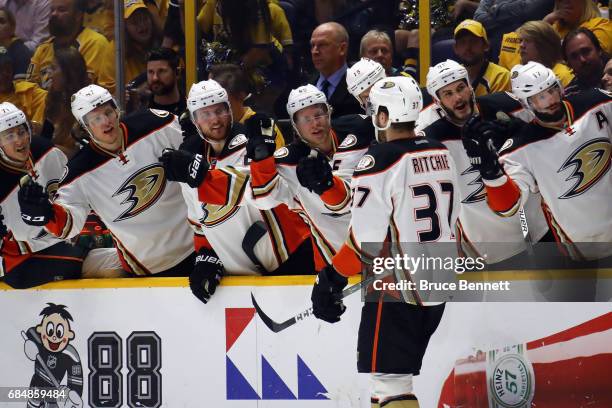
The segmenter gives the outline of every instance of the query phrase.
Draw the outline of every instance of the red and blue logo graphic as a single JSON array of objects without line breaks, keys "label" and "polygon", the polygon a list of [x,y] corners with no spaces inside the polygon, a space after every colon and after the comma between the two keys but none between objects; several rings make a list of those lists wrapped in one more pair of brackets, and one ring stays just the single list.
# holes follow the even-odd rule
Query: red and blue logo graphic
[{"label": "red and blue logo graphic", "polygon": [[[252,322],[255,314],[255,308],[225,308],[226,330],[226,394],[227,400],[328,400],[326,389],[300,355],[296,353],[297,389],[297,396],[290,388],[262,353],[261,358],[261,395],[259,395],[243,373],[247,368],[241,371],[234,362],[246,354],[252,361],[252,356],[258,354],[256,345],[251,345],[251,350],[240,350],[242,347],[236,345],[243,333],[253,326]],[[253,368],[251,367],[251,379],[253,376]]]}]

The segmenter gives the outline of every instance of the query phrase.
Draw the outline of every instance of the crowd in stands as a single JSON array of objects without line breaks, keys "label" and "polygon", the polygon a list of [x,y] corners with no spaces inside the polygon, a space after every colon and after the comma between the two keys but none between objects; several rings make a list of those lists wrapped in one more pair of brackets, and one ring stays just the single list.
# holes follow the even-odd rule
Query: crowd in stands
[{"label": "crowd in stands", "polygon": [[[200,0],[198,6],[197,23],[200,39],[198,43],[198,80],[214,79],[228,92],[233,120],[242,123],[259,111],[280,118],[287,118],[286,104],[289,92],[301,85],[311,84],[324,93],[332,108],[332,118],[363,112],[360,103],[347,91],[346,70],[362,56],[380,62],[388,76],[411,76],[418,80],[420,70],[447,59],[454,59],[465,66],[476,96],[510,90],[510,71],[514,65],[534,61],[552,69],[560,80],[568,96],[596,86],[612,92],[612,28],[606,4],[588,0],[460,0],[448,3],[448,26],[432,28],[432,63],[418,60],[420,42],[417,29],[400,27],[402,13],[399,0]],[[70,104],[73,94],[89,84],[97,84],[113,93],[125,87],[124,115],[148,108],[168,111],[182,118],[181,123],[187,126],[185,80],[185,0],[124,0],[125,85],[116,84],[114,13],[112,0],[0,0],[0,102],[11,102],[26,114],[34,134],[49,140],[71,158],[80,149],[85,138],[84,131],[71,112]],[[286,126],[277,130],[276,148],[292,139],[293,128]]]}]

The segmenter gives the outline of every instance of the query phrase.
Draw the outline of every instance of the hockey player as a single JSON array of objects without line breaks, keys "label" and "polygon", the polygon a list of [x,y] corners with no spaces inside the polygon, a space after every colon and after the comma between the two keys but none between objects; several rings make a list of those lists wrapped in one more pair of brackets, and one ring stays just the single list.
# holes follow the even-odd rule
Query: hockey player
[{"label": "hockey player", "polygon": [[[461,211],[457,224],[457,239],[464,253],[474,257],[483,257],[488,264],[498,263],[522,252],[527,249],[518,213],[513,217],[504,219],[497,216],[487,207],[485,187],[479,174],[471,164],[461,141],[462,126],[474,115],[478,115],[478,120],[483,118],[495,119],[496,111],[527,117],[519,103],[504,93],[496,94],[475,98],[466,69],[455,61],[447,60],[430,68],[427,77],[427,91],[445,113],[444,117],[422,130],[425,135],[442,143],[448,148],[457,166],[458,176],[457,194],[461,203]],[[536,243],[547,233],[547,226],[539,206],[539,196],[533,194],[526,205],[530,238]],[[500,135],[495,145],[500,148],[507,135]]]},{"label": "hockey player", "polygon": [[[277,274],[303,274],[312,273],[312,253],[308,239],[308,229],[298,216],[289,211],[286,206],[261,211],[247,203],[244,195],[249,181],[247,153],[247,127],[233,121],[227,92],[215,80],[207,80],[193,85],[190,90],[187,105],[198,134],[191,137],[181,146],[181,150],[168,150],[160,157],[169,179],[183,182],[182,187],[189,210],[189,218],[195,230],[196,266],[190,277],[190,286],[195,296],[206,303],[214,292],[223,274],[238,275]],[[256,115],[247,120],[247,126],[261,133],[262,115]],[[269,120],[267,126],[274,126]],[[269,149],[274,150],[274,142]]]},{"label": "hockey player", "polygon": [[[479,171],[484,181],[490,208],[502,216],[512,216],[527,199],[531,192],[540,192],[542,196],[542,207],[551,230],[568,255],[577,260],[601,259],[612,255],[612,208],[609,201],[612,196],[612,174],[610,170],[612,153],[612,96],[604,91],[596,89],[563,99],[562,86],[553,71],[538,63],[530,62],[525,65],[518,65],[513,68],[511,77],[513,93],[527,109],[532,110],[536,118],[519,133],[504,144],[498,155],[487,140],[495,136],[495,129],[485,124],[469,123],[464,142],[465,148],[475,169]],[[597,246],[596,242],[609,244]]]},{"label": "hockey player", "polygon": [[[283,203],[299,213],[310,226],[315,254],[315,269],[319,270],[330,264],[333,256],[340,248],[347,236],[350,214],[348,210],[350,194],[347,184],[339,177],[334,177],[330,164],[343,143],[348,149],[371,137],[371,134],[355,136],[354,132],[361,130],[360,126],[347,126],[351,133],[338,133],[331,128],[330,117],[330,108],[324,94],[312,85],[305,85],[291,91],[287,105],[287,110],[294,128],[300,138],[289,145],[274,152],[259,148],[272,143],[255,134],[249,141],[252,151],[261,150],[264,154],[252,157],[251,168],[251,186],[255,205],[261,208],[270,208]],[[337,163],[350,169],[355,166],[347,163]],[[360,117],[357,122],[364,122]]]},{"label": "hockey player", "polygon": [[89,134],[89,144],[67,163],[67,171],[60,183],[56,200],[51,204],[40,184],[30,183],[21,188],[19,196],[22,216],[27,223],[45,227],[47,231],[61,238],[73,237],[81,231],[88,214],[93,210],[110,230],[123,268],[132,275],[185,276],[191,272],[194,262],[191,230],[187,218],[187,211],[178,183],[168,182],[163,167],[157,160],[165,148],[177,148],[182,141],[182,133],[175,116],[165,111],[147,110],[139,112],[120,120],[118,107],[108,91],[96,85],[88,85],[74,94],[72,100],[72,113]]},{"label": "hockey player", "polygon": [[[338,321],[345,306],[335,298],[347,283],[347,278],[362,271],[360,258],[370,259],[373,255],[363,248],[363,243],[382,243],[388,236],[393,243],[406,242],[453,242],[452,226],[458,206],[453,197],[455,172],[453,160],[444,145],[414,134],[415,123],[422,107],[422,96],[419,86],[411,77],[394,77],[381,80],[374,85],[369,96],[374,110],[373,123],[378,131],[385,131],[385,139],[380,143],[372,146],[358,164],[350,186],[357,192],[352,204],[349,238],[333,259],[333,265],[320,271],[312,292],[313,310],[316,317],[332,323]],[[372,373],[374,385],[372,399],[374,407],[419,407],[412,388],[412,375],[418,375],[427,345],[442,316],[444,305],[426,306],[412,304],[399,302],[382,302],[382,296],[380,302],[366,302],[363,308],[358,340],[358,371]]]},{"label": "hockey player", "polygon": [[16,288],[26,288],[56,280],[80,278],[85,254],[83,250],[73,246],[49,234],[40,226],[30,226],[20,215],[18,200],[20,179],[29,177],[45,187],[49,195],[54,195],[67,160],[63,153],[46,140],[32,136],[25,114],[11,103],[0,103],[0,175],[2,179],[0,198],[0,212],[4,218],[3,225],[5,230],[2,235],[1,250],[0,276],[9,285]]}]

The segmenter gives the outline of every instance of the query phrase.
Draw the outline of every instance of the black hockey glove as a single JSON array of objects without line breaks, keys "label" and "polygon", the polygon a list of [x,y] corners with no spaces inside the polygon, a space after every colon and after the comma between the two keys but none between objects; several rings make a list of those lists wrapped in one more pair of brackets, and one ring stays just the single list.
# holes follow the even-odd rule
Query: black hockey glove
[{"label": "black hockey glove", "polygon": [[215,292],[216,288],[220,281],[224,271],[223,265],[213,250],[208,248],[201,248],[197,254],[193,271],[189,277],[189,283],[192,293],[200,300],[204,303],[207,303]]},{"label": "black hockey glove", "polygon": [[164,149],[162,155],[159,159],[165,170],[167,180],[172,181],[176,181],[185,183],[194,188],[199,187],[203,180],[209,168],[208,164],[202,155],[189,152],[184,150]]},{"label": "black hockey glove", "polygon": [[327,159],[321,154],[319,154],[315,157],[304,157],[299,160],[296,170],[297,177],[301,185],[311,191],[320,195],[331,188],[333,185],[333,176],[331,167]]},{"label": "black hockey glove", "polygon": [[8,236],[8,230],[5,224],[4,223],[4,217],[0,208],[0,240],[2,240],[7,234]]},{"label": "black hockey glove", "polygon": [[18,194],[18,200],[23,221],[27,224],[33,226],[45,226],[53,217],[53,208],[46,191],[41,186],[30,179],[25,184],[20,187]]},{"label": "black hockey glove", "polygon": [[340,297],[343,289],[348,283],[348,279],[338,273],[331,267],[326,267],[318,273],[312,292],[311,297],[313,305],[313,314],[319,319],[332,323],[338,322],[341,315],[345,312],[346,308]]},{"label": "black hockey glove", "polygon": [[482,121],[479,116],[473,116],[467,121],[462,130],[462,142],[469,159],[472,166],[479,171],[483,179],[488,180],[493,180],[499,178],[503,173],[501,166],[499,163],[497,151],[495,147],[495,140],[499,140],[505,137],[501,132],[505,131],[501,125],[490,121]]},{"label": "black hockey glove", "polygon": [[247,156],[250,160],[258,161],[263,160],[273,155],[275,150],[275,121],[267,116],[260,114],[256,114],[246,120],[245,124],[248,132],[248,140],[246,148]]},{"label": "black hockey glove", "polygon": [[199,137],[196,126],[192,121],[190,116],[189,111],[185,111],[180,115],[179,119],[179,123],[181,127],[182,132],[184,141],[190,138],[195,136]]}]

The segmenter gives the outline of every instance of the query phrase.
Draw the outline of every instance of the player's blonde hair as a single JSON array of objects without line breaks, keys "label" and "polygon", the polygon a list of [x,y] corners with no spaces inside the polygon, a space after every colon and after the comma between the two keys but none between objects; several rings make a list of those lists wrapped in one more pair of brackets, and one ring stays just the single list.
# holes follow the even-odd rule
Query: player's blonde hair
[{"label": "player's blonde hair", "polygon": [[[595,1],[593,0],[582,0],[584,5],[584,9],[581,17],[577,25],[578,26],[587,21],[597,17],[601,17],[601,13]],[[555,0],[554,11],[558,11],[561,0]]]}]

